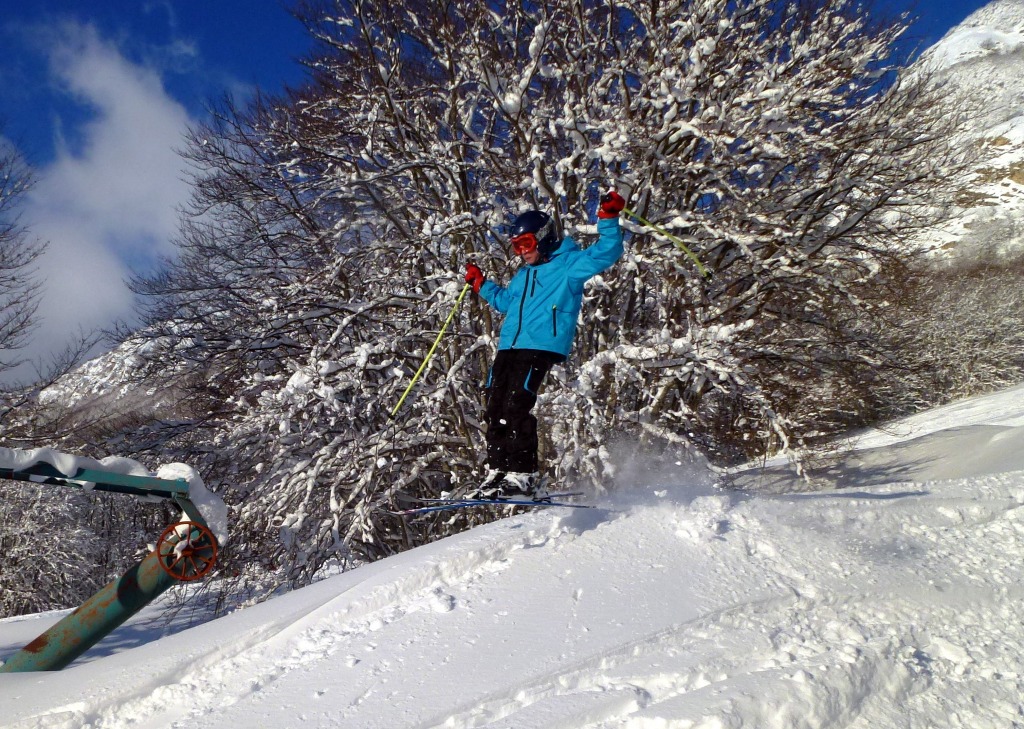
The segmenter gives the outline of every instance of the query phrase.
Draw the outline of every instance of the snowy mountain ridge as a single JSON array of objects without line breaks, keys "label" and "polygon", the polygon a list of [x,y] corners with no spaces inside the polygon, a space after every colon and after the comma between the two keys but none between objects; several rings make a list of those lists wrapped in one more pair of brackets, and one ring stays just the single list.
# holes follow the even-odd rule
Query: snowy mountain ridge
[{"label": "snowy mountain ridge", "polygon": [[1024,48],[1024,0],[994,0],[987,5],[977,10],[948,32],[938,43],[923,54],[923,59],[940,68],[947,68],[979,58],[1010,55]]},{"label": "snowy mountain ridge", "polygon": [[944,257],[951,256],[967,262],[1017,256],[1024,250],[1024,0],[995,0],[972,14],[921,55],[917,66],[932,70],[938,83],[949,83],[951,104],[957,104],[959,96],[981,98],[983,106],[969,123],[969,144],[977,140],[996,149],[996,154],[989,164],[978,168],[972,179],[966,181],[959,201],[960,215],[940,230],[922,235],[922,246]]}]

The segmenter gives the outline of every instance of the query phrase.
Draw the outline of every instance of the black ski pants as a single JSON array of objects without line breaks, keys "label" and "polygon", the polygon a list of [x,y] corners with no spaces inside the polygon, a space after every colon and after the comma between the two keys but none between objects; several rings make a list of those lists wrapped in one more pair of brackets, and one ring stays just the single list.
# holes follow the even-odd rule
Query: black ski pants
[{"label": "black ski pants", "polygon": [[494,470],[504,472],[534,472],[539,470],[537,420],[531,413],[545,377],[553,365],[566,359],[560,354],[543,350],[521,349],[498,350],[487,382],[487,404],[485,413],[487,449],[487,465]]}]

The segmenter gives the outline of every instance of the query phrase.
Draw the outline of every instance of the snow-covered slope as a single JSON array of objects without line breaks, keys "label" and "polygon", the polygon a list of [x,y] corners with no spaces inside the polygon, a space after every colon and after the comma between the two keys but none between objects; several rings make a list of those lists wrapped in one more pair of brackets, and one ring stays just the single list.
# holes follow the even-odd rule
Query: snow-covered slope
[{"label": "snow-covered slope", "polygon": [[[1019,0],[994,0],[969,16],[960,24],[952,29],[934,46],[925,55],[939,67],[951,69],[959,75],[972,64],[986,72],[995,60],[1003,58],[1010,66],[1022,61],[1020,53],[1024,48],[1024,3]],[[994,91],[1008,94],[1007,99],[1021,101],[1024,82],[1021,78],[1002,75],[998,77],[977,78],[979,82],[995,84]],[[1008,104],[994,103],[994,107],[1007,106],[1009,112]]]},{"label": "snow-covered slope", "polygon": [[995,0],[968,17],[922,55],[921,64],[933,69],[939,81],[948,81],[951,88],[950,103],[954,105],[958,90],[977,96],[984,105],[971,125],[971,136],[996,148],[996,157],[980,169],[976,177],[965,183],[960,199],[965,216],[939,235],[928,235],[925,244],[940,251],[970,258],[1017,255],[1024,251],[1024,0]]},{"label": "snow-covered slope", "polygon": [[82,364],[39,394],[40,404],[77,408],[82,419],[106,413],[132,413],[173,410],[179,392],[169,381],[159,386],[140,387],[135,381],[141,368],[147,365],[155,347],[151,344],[140,345],[132,341],[121,344]]},{"label": "snow-covered slope", "polygon": [[[787,492],[775,473],[770,495],[757,491],[760,473],[748,474],[747,491],[716,492],[703,472],[668,478],[633,472],[597,510],[540,510],[509,518],[330,579],[218,620],[150,642],[153,610],[112,636],[105,648],[59,674],[0,676],[0,725],[19,727],[516,727],[854,727],[1024,727],[1024,559],[1024,387],[933,411],[859,437],[859,451],[836,463],[840,489],[809,493],[795,482]],[[0,646],[5,652],[57,618],[51,615],[0,622]]]}]

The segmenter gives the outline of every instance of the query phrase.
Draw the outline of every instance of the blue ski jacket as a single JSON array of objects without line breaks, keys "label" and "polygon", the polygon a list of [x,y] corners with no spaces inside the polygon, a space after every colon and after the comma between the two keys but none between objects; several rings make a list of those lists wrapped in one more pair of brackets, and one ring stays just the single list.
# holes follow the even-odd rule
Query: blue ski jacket
[{"label": "blue ski jacket", "polygon": [[506,288],[486,280],[479,293],[493,308],[505,315],[499,337],[499,350],[514,349],[530,349],[554,352],[567,357],[571,349],[582,304],[584,284],[587,280],[611,267],[623,254],[623,238],[618,218],[598,219],[599,240],[584,250],[570,237],[565,237],[556,250],[546,261],[520,267]]}]

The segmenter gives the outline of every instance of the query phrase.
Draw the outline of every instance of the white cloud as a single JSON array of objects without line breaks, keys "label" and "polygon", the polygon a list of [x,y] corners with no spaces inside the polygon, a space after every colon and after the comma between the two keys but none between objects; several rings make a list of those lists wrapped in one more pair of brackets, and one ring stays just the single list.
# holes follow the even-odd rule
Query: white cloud
[{"label": "white cloud", "polygon": [[[184,145],[184,135],[191,121],[184,107],[167,94],[158,71],[129,62],[113,43],[104,40],[92,25],[67,22],[57,26],[47,44],[52,81],[76,103],[90,110],[85,121],[71,130],[74,143],[59,140],[55,161],[38,172],[38,182],[27,203],[25,220],[34,234],[50,243],[40,268],[47,285],[40,309],[40,326],[31,357],[59,349],[82,328],[91,329],[108,325],[115,319],[131,319],[134,313],[133,299],[124,282],[132,267],[147,266],[160,255],[170,254],[177,225],[177,209],[186,202],[189,193],[184,162],[175,151]],[[75,120],[62,119],[58,122],[65,128]]]}]

